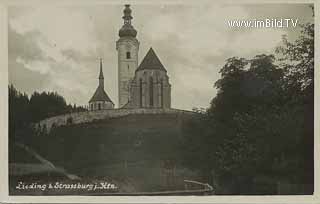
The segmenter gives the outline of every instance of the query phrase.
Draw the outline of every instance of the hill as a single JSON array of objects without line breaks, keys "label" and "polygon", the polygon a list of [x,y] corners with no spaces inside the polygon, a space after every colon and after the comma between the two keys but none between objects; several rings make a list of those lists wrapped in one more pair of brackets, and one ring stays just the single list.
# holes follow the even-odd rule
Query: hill
[{"label": "hill", "polygon": [[98,178],[107,177],[113,180],[124,180],[134,186],[135,190],[144,191],[170,189],[182,185],[184,179],[189,179],[196,176],[196,173],[189,170],[183,167],[180,162],[182,148],[184,124],[197,114],[162,113],[164,114],[135,114],[114,118],[93,121],[93,122],[56,127],[51,130],[49,134],[41,138],[42,142],[39,148],[42,154],[48,159],[57,165],[65,168],[69,171],[82,177]]}]

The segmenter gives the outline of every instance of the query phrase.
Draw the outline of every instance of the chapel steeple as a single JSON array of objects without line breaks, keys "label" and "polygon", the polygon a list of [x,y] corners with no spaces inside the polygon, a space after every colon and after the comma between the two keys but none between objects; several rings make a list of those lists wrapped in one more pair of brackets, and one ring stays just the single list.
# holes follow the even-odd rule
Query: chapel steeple
[{"label": "chapel steeple", "polygon": [[103,88],[104,88],[104,79],[102,67],[102,60],[100,57],[100,67],[99,82],[99,86]]},{"label": "chapel steeple", "polygon": [[93,111],[98,110],[108,109],[112,109],[114,108],[114,104],[110,98],[107,94],[104,89],[104,79],[102,65],[102,60],[100,57],[100,65],[99,82],[98,86],[95,92],[89,101],[89,110]]}]

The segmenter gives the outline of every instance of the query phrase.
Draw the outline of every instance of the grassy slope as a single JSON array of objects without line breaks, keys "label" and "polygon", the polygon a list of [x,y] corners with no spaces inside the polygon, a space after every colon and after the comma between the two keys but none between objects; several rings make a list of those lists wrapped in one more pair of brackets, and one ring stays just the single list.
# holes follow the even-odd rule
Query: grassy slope
[{"label": "grassy slope", "polygon": [[[168,186],[162,187],[167,178],[161,165],[161,161],[169,159],[173,159],[179,161],[181,147],[182,133],[182,124],[189,116],[178,116],[175,114],[160,114],[158,115],[131,115],[119,118],[96,121],[92,123],[59,127],[51,131],[46,140],[45,154],[48,159],[59,166],[63,166],[69,171],[84,177],[107,177],[118,180],[125,180],[125,182],[131,182],[141,190],[159,189],[163,188],[168,189]],[[175,171],[182,175],[192,173],[185,169],[179,168]],[[180,176],[178,183],[185,177]]]}]

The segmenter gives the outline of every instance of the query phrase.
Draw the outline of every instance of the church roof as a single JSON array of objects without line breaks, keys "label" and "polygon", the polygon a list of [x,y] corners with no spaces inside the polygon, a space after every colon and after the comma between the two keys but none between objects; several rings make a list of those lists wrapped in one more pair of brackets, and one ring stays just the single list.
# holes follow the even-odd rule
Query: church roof
[{"label": "church roof", "polygon": [[161,70],[166,72],[166,70],[160,61],[156,54],[152,48],[150,48],[148,52],[142,61],[139,66],[136,70],[136,71],[143,70]]},{"label": "church roof", "polygon": [[101,101],[105,101],[113,103],[107,94],[104,90],[103,87],[99,86],[98,86],[93,96],[92,97],[89,101],[90,104],[90,102]]}]

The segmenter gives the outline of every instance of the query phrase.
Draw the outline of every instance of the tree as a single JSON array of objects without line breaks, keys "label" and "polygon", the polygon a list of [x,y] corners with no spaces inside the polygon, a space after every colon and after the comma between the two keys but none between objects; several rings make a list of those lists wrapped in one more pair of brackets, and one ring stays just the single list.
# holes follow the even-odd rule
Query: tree
[{"label": "tree", "polygon": [[[10,146],[17,142],[32,146],[36,149],[41,146],[46,142],[41,136],[41,138],[37,137],[34,129],[33,128],[32,124],[46,118],[75,111],[84,111],[85,109],[81,107],[76,106],[76,104],[72,105],[68,105],[63,97],[56,92],[41,92],[43,93],[34,92],[29,99],[29,97],[26,93],[22,93],[17,90],[12,84],[8,87],[9,89],[9,140]],[[10,148],[9,155],[14,153],[10,151],[14,148]]]},{"label": "tree", "polygon": [[[260,188],[257,182],[261,177],[268,178],[269,183],[273,183],[273,193],[277,193],[275,183],[279,181],[286,181],[298,184],[313,183],[313,159],[313,134],[313,53],[312,26],[308,24],[304,29],[299,39],[293,43],[285,41],[283,46],[278,48],[276,54],[282,54],[280,67],[275,64],[276,56],[261,54],[249,60],[235,57],[228,59],[220,72],[222,77],[214,84],[218,91],[217,96],[212,99],[211,104],[201,120],[191,122],[186,130],[185,144],[186,150],[185,157],[186,165],[201,169],[204,175],[208,175],[214,171],[218,182],[220,193],[244,194],[265,193],[271,193]],[[313,193],[308,188],[305,193]],[[236,189],[235,186],[242,186]]]},{"label": "tree", "polygon": [[[212,151],[213,164],[212,168],[223,178],[232,178],[232,185],[241,185],[242,189],[233,189],[235,193],[246,194],[253,191],[253,187],[254,179],[264,172],[258,171],[260,166],[265,166],[265,161],[270,165],[269,156],[263,152],[270,143],[269,138],[272,132],[262,127],[266,127],[274,126],[273,120],[265,120],[267,115],[276,117],[276,115],[269,113],[275,113],[279,110],[278,106],[283,102],[282,97],[281,80],[283,75],[281,70],[274,64],[275,57],[272,55],[258,55],[249,60],[243,59],[241,60],[246,63],[240,63],[232,58],[228,60],[226,65],[222,69],[222,78],[215,84],[219,93],[212,101],[210,109],[212,123],[219,124],[211,127],[215,127],[213,139],[219,141],[219,145]],[[229,72],[223,72],[226,66],[231,67],[235,67],[240,64],[237,71]],[[229,182],[224,179],[222,182]],[[230,63],[230,61],[236,64]]]},{"label": "tree", "polygon": [[9,139],[10,141],[14,140],[15,136],[19,138],[23,133],[23,129],[24,129],[30,124],[29,103],[29,99],[27,95],[27,94],[17,91],[13,85],[10,85],[9,88]]},{"label": "tree", "polygon": [[299,152],[300,160],[300,165],[303,167],[299,173],[300,182],[305,181],[303,182],[312,184],[314,179],[313,177],[314,161],[313,152],[314,130],[314,52],[314,23],[307,23],[299,26],[301,27],[301,34],[298,39],[293,42],[289,41],[285,35],[283,38],[283,45],[278,47],[276,51],[279,56],[280,65],[283,69],[285,74],[284,83],[288,99],[288,103],[292,107],[301,107],[302,109],[299,117],[303,118],[301,125],[303,125],[303,132],[299,138],[299,145],[297,148]]}]

